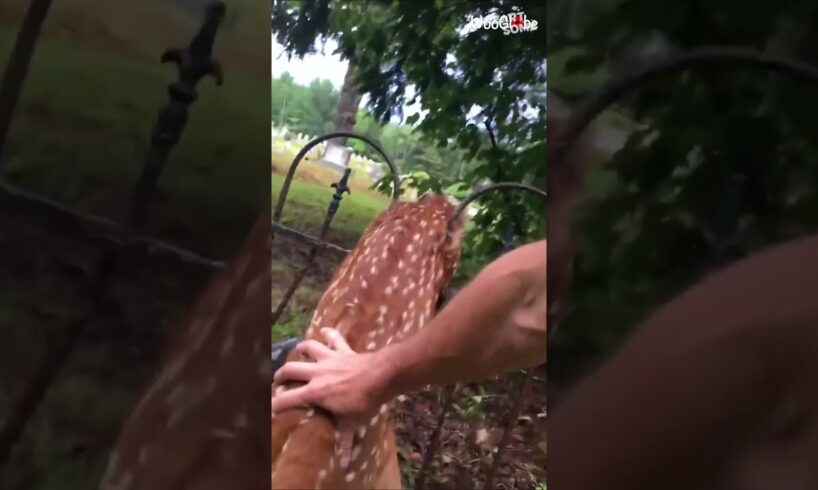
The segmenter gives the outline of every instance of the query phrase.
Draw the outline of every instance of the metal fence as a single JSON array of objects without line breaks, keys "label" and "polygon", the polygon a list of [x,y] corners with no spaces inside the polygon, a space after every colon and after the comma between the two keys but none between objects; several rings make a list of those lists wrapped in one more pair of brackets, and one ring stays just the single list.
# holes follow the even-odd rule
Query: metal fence
[{"label": "metal fence", "polygon": [[[391,200],[397,202],[400,192],[400,180],[396,166],[379,145],[368,137],[350,132],[337,132],[321,136],[311,141],[296,155],[287,172],[273,215],[272,231],[274,235],[278,233],[294,238],[309,246],[306,261],[298,270],[273,312],[272,323],[276,324],[296,290],[309,272],[319,251],[323,250],[343,256],[350,252],[325,240],[332,221],[340,206],[344,193],[349,193],[348,181],[351,169],[346,169],[339,181],[330,186],[336,190],[331,197],[321,228],[317,236],[303,234],[284,225],[281,218],[288,193],[297,168],[310,149],[324,141],[340,137],[359,139],[373,147],[390,169],[393,184]],[[425,487],[432,461],[438,449],[442,426],[457,394],[457,386],[441,387],[442,410],[436,425],[426,446],[415,488],[421,490]],[[490,488],[503,457],[503,448],[507,443],[514,424],[509,422],[518,419],[535,370],[529,370],[513,408],[507,415],[499,447],[486,476],[486,488]],[[468,206],[482,197],[493,192],[522,191],[546,198],[546,192],[528,185],[511,182],[502,182],[490,185],[472,193],[460,203],[449,225],[455,223]],[[297,336],[272,345],[273,372],[282,366],[290,352],[302,338]],[[513,248],[512,236],[507,233],[503,241],[506,252]],[[445,304],[446,298],[438,302],[438,308]],[[514,226],[509,231],[514,232]]]},{"label": "metal fence", "polygon": [[[48,227],[49,231],[96,240],[100,244],[90,283],[86,287],[91,306],[82,314],[61,328],[58,338],[45,346],[45,354],[20,392],[13,395],[0,430],[0,467],[8,462],[11,451],[21,437],[43,398],[59,375],[90,322],[97,318],[110,303],[109,289],[117,267],[139,254],[156,254],[167,255],[181,262],[210,269],[220,269],[223,263],[145,235],[140,232],[169,154],[178,141],[186,124],[189,106],[197,99],[196,86],[203,77],[211,76],[221,85],[221,67],[211,56],[216,34],[225,14],[225,4],[217,0],[206,7],[203,24],[185,49],[169,49],[161,57],[161,62],[176,64],[179,79],[168,86],[169,101],[161,109],[154,127],[141,170],[133,189],[127,213],[122,223],[83,213],[44,197],[9,184],[0,177],[0,205],[4,210]],[[20,28],[0,85],[0,156],[18,102],[43,24],[49,11],[51,0],[32,0]]]}]

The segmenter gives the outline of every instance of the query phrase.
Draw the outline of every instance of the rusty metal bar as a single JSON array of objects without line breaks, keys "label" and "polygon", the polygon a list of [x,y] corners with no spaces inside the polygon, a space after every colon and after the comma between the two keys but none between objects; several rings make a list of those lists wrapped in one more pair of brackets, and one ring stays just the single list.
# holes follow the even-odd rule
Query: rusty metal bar
[{"label": "rusty metal bar", "polygon": [[500,441],[497,446],[497,451],[488,470],[484,484],[483,490],[490,490],[497,487],[493,485],[497,471],[499,468],[504,452],[517,421],[521,415],[525,400],[529,395],[531,387],[531,383],[535,369],[533,366],[528,371],[515,401],[514,405],[506,419],[506,423]]},{"label": "rusty metal bar", "polygon": [[452,218],[450,220],[448,224],[450,228],[455,225],[460,215],[466,208],[470,204],[477,199],[488,193],[499,190],[522,190],[541,196],[539,197],[547,198],[546,192],[535,187],[525,184],[513,182],[501,182],[492,184],[470,194],[461,202]]},{"label": "rusty metal bar", "polygon": [[51,231],[58,230],[68,235],[79,236],[83,239],[98,240],[117,247],[142,249],[146,254],[171,256],[183,263],[214,269],[223,268],[223,262],[203,256],[197,253],[163,241],[134,233],[124,226],[109,219],[79,212],[35,193],[18,188],[0,181],[0,204],[5,211],[10,210],[21,216],[30,218],[41,223]]},{"label": "rusty metal bar", "polygon": [[[344,193],[351,193],[348,184],[348,180],[351,173],[351,169],[347,168],[339,181],[331,185],[336,190],[330,203],[323,223],[318,236],[318,239],[323,242],[342,199]],[[275,324],[282,314],[297,288],[306,276],[313,264],[315,258],[319,249],[317,246],[313,246],[310,250],[305,264],[297,274],[282,298],[272,316],[271,324]]]},{"label": "rusty metal bar", "polygon": [[280,222],[280,220],[289,190],[296,171],[298,166],[306,154],[315,146],[324,141],[333,139],[339,137],[344,137],[356,139],[363,141],[373,147],[382,157],[391,170],[393,181],[393,188],[392,201],[397,202],[400,192],[400,178],[398,169],[378,143],[371,139],[365,136],[350,132],[334,132],[316,138],[307,143],[299,152],[295,157],[289,168],[279,193],[278,200],[273,215],[273,222]]},{"label": "rusty metal bar", "polygon": [[48,13],[52,0],[31,0],[13,47],[0,84],[0,170],[2,170],[3,162],[2,157],[9,129],[29,68],[42,27]]},{"label": "rusty metal bar", "polygon": [[442,387],[439,394],[440,400],[440,412],[436,421],[436,424],[430,437],[423,455],[420,469],[415,484],[415,490],[425,490],[426,482],[430,472],[430,467],[439,446],[440,441],[440,437],[446,417],[456,396],[459,392],[459,383]]},{"label": "rusty metal bar", "polygon": [[347,255],[350,251],[334,244],[320,240],[319,238],[298,231],[276,222],[272,222],[272,228],[283,236],[287,236],[306,243],[312,246],[317,247],[323,251],[332,253],[343,257]]}]

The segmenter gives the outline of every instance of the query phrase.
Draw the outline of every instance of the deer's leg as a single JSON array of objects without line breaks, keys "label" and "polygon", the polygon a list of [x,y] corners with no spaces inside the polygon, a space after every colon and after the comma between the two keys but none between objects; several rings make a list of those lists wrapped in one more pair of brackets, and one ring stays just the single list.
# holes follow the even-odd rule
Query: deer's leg
[{"label": "deer's leg", "polygon": [[398,461],[395,434],[392,424],[390,423],[386,433],[387,445],[392,448],[393,455],[389,460],[380,475],[376,480],[372,488],[380,490],[401,490],[403,489]]}]

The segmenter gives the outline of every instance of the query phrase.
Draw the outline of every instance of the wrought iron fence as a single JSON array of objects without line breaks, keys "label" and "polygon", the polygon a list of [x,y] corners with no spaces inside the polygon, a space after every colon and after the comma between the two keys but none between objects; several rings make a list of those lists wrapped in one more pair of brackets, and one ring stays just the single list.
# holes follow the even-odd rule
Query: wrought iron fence
[{"label": "wrought iron fence", "polygon": [[[308,143],[295,157],[287,172],[273,215],[272,231],[274,236],[278,232],[297,239],[309,245],[307,258],[284,293],[272,315],[272,324],[276,323],[313,264],[319,249],[330,250],[343,255],[350,252],[325,240],[333,218],[339,207],[344,193],[350,192],[347,185],[351,169],[346,169],[339,181],[330,186],[336,190],[331,198],[318,235],[312,236],[298,232],[282,224],[281,217],[292,180],[303,157],[315,146],[324,141],[340,137],[360,139],[374,148],[382,157],[391,170],[393,183],[392,202],[396,202],[400,193],[400,181],[396,166],[376,142],[367,137],[350,132],[335,132],[316,138]],[[430,466],[437,451],[443,424],[451,408],[457,392],[457,387],[453,385],[440,388],[442,406],[437,423],[427,443],[415,488],[420,490],[424,488],[430,472]],[[508,421],[518,419],[535,370],[529,370],[511,411],[507,415],[499,448],[487,473],[486,488],[490,488],[503,457],[503,446],[507,443],[514,424]],[[485,187],[472,193],[461,201],[448,225],[453,226],[469,205],[484,196],[493,192],[522,191],[545,198],[546,192],[529,185],[511,182],[500,182]],[[274,372],[280,368],[293,348],[301,341],[302,337],[295,337],[273,344],[271,352]],[[517,227],[511,227],[503,239],[505,252],[513,248],[513,233]],[[438,310],[446,301],[445,297],[438,302]]]},{"label": "wrought iron fence", "polygon": [[[222,266],[221,262],[139,233],[169,154],[178,141],[187,122],[188,107],[197,99],[196,86],[203,77],[212,76],[221,84],[221,68],[211,54],[215,37],[225,13],[225,3],[216,1],[206,7],[203,24],[185,49],[168,50],[161,57],[161,62],[176,63],[179,78],[168,87],[169,100],[159,113],[141,171],[134,188],[123,224],[77,211],[47,198],[11,185],[0,178],[0,202],[5,210],[48,226],[48,230],[100,241],[100,246],[88,290],[91,306],[81,315],[61,328],[59,338],[47,344],[46,353],[21,391],[11,398],[10,407],[0,427],[0,466],[7,463],[12,449],[21,437],[43,398],[59,375],[90,322],[97,318],[110,303],[109,290],[116,269],[127,258],[132,258],[137,254],[163,254],[196,266],[217,269]],[[32,0],[9,58],[0,89],[0,154],[3,147],[42,25],[48,13],[51,0]]]}]

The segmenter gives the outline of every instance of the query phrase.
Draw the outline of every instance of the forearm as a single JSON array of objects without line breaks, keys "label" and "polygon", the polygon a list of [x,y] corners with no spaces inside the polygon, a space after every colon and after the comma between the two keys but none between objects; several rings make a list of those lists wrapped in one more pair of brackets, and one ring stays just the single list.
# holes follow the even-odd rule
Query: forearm
[{"label": "forearm", "polygon": [[486,268],[470,283],[419,333],[403,342],[385,348],[378,352],[379,364],[384,366],[384,383],[389,397],[417,389],[428,384],[443,384],[460,381],[477,381],[514,369],[534,366],[544,362],[546,355],[546,288],[545,242],[540,242],[508,254]]}]

